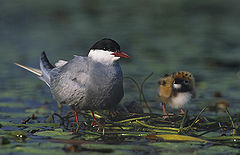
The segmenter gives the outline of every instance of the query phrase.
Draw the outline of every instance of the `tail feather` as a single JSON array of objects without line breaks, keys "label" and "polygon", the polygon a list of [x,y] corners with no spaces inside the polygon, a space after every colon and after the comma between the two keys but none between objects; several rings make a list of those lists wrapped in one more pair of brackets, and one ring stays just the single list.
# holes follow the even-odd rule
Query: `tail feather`
[{"label": "tail feather", "polygon": [[38,69],[26,66],[22,65],[18,63],[13,63],[16,65],[31,72],[35,74],[40,77],[41,75],[42,77],[42,71]]},{"label": "tail feather", "polygon": [[45,52],[42,52],[40,59],[40,67],[42,72],[42,76],[41,77],[45,82],[49,84],[50,82],[50,77],[49,73],[54,67],[49,61],[47,57]]},{"label": "tail feather", "polygon": [[42,65],[43,69],[42,67],[41,69],[48,71],[48,72],[54,68],[54,67],[49,61],[47,57],[45,52],[43,51],[40,58],[40,66],[41,64],[40,68]]},{"label": "tail feather", "polygon": [[34,68],[22,65],[18,63],[13,63],[16,65],[31,72],[35,74],[50,87],[50,76],[49,72],[55,67],[51,65],[47,57],[45,52],[42,52],[40,59],[40,66],[41,70]]},{"label": "tail feather", "polygon": [[44,79],[43,79],[42,75],[42,71],[38,69],[27,66],[22,65],[18,63],[13,63],[16,65],[31,72],[37,75],[39,79],[41,79],[43,81],[50,87],[49,83]]}]

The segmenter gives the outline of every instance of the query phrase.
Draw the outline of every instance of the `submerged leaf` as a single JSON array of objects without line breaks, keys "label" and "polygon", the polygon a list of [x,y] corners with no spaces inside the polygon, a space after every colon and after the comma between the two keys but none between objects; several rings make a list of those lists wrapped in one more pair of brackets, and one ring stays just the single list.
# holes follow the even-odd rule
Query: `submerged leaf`
[{"label": "submerged leaf", "polygon": [[10,142],[8,139],[9,138],[4,137],[0,137],[0,145],[3,145],[11,143]]}]

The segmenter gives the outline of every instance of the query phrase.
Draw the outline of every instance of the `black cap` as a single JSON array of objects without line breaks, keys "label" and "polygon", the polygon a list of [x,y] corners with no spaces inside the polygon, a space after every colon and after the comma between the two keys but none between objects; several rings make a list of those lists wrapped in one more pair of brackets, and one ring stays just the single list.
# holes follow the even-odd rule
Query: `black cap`
[{"label": "black cap", "polygon": [[91,50],[97,50],[95,49],[99,50],[110,51],[114,52],[118,50],[120,50],[120,45],[115,41],[111,39],[105,38],[95,43],[91,48]]}]

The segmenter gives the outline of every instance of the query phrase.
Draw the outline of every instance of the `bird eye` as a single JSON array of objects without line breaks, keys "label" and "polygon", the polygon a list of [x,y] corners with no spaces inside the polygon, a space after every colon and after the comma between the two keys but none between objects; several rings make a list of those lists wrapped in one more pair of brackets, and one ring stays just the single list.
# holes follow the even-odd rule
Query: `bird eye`
[{"label": "bird eye", "polygon": [[189,84],[189,80],[184,80],[184,84],[187,85]]},{"label": "bird eye", "polygon": [[162,84],[163,86],[166,85],[166,81],[162,81]]},{"label": "bird eye", "polygon": [[105,46],[103,49],[104,50],[106,50]]}]

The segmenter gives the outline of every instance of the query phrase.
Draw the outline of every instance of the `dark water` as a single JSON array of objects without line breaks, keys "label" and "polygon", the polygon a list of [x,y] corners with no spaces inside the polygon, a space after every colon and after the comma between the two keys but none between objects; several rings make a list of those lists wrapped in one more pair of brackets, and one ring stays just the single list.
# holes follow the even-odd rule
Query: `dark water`
[{"label": "dark water", "polygon": [[[87,55],[90,46],[98,40],[105,37],[112,38],[118,41],[122,50],[132,56],[129,60],[121,59],[121,65],[125,76],[132,76],[139,82],[152,72],[155,74],[145,83],[144,91],[147,99],[153,107],[160,108],[157,93],[157,82],[160,77],[166,73],[182,70],[186,70],[192,72],[196,79],[197,97],[188,107],[191,114],[199,111],[206,105],[215,103],[217,99],[213,96],[215,92],[221,92],[224,99],[230,102],[230,113],[235,114],[239,113],[240,71],[240,22],[239,18],[240,10],[240,2],[231,0],[230,1],[214,0],[208,2],[184,0],[162,1],[154,0],[148,1],[138,0],[118,1],[89,1],[85,0],[81,1],[62,2],[54,0],[50,2],[46,1],[1,1],[0,12],[0,52],[1,56],[0,69],[0,102],[17,102],[24,104],[24,108],[7,109],[1,107],[0,112],[24,112],[26,106],[29,108],[43,106],[45,102],[51,103],[49,111],[57,111],[56,104],[52,98],[47,86],[31,74],[13,65],[13,61],[34,67],[39,67],[39,56],[42,51],[46,51],[51,62],[55,62],[59,59],[70,60],[74,54],[79,55]],[[125,79],[124,83],[125,87],[125,96],[122,102],[138,99],[137,89],[130,80]],[[6,116],[0,116],[0,120],[8,119],[16,123],[21,123]],[[161,113],[160,109],[154,109],[154,112]]]}]

